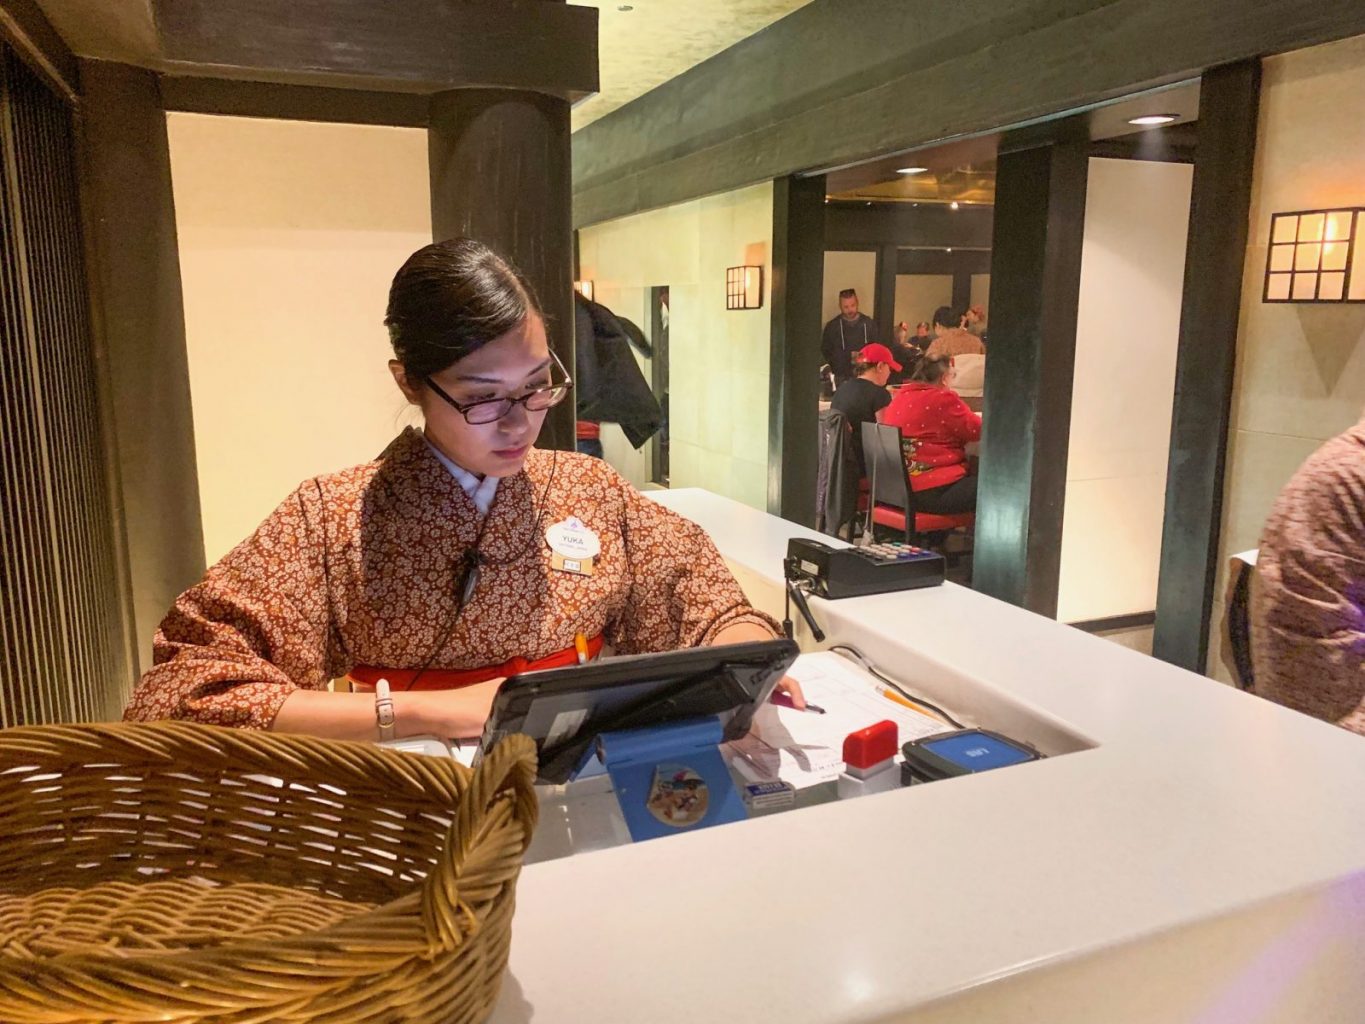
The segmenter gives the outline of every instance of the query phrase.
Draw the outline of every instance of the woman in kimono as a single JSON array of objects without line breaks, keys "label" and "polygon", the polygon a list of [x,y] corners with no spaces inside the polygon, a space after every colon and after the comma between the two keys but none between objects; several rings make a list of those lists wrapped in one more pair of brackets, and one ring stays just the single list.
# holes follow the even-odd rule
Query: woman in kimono
[{"label": "woman in kimono", "polygon": [[703,530],[642,496],[600,459],[532,447],[549,408],[568,396],[572,383],[547,344],[545,323],[528,284],[515,268],[481,243],[458,239],[424,247],[409,258],[393,280],[386,319],[394,351],[389,367],[400,390],[424,415],[424,430],[405,430],[374,462],[306,481],[255,531],[177,600],[155,635],[153,667],[140,679],[125,714],[126,719],[185,719],[222,725],[364,739],[377,736],[376,697],[366,692],[329,692],[328,681],[348,676],[364,690],[383,679],[392,691],[394,736],[433,734],[451,738],[479,735],[500,680],[522,670],[570,664],[606,645],[623,654],[769,639],[779,634],[774,620],[752,608]]}]

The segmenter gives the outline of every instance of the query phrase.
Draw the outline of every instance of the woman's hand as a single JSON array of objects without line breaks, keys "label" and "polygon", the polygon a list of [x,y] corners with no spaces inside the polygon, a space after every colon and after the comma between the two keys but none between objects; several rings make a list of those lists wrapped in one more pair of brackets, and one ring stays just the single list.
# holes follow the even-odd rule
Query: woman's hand
[{"label": "woman's hand", "polygon": [[433,734],[442,738],[456,740],[479,737],[489,716],[494,698],[504,678],[499,678],[451,690],[415,691],[394,693],[396,727],[399,735]]},{"label": "woman's hand", "polygon": [[[736,622],[720,630],[711,640],[710,646],[770,640],[776,639],[769,628],[752,622]],[[777,685],[777,690],[787,694],[796,708],[804,709],[806,704],[800,683],[790,676],[784,676]]]}]

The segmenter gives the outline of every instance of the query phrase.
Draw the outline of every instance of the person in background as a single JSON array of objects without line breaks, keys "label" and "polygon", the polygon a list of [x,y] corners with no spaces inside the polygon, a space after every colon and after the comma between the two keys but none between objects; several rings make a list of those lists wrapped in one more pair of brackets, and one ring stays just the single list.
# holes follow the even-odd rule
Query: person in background
[{"label": "person in background", "polygon": [[985,348],[980,338],[961,327],[965,315],[955,312],[951,307],[943,306],[935,311],[933,319],[933,330],[935,337],[926,351],[926,358],[933,360],[965,354],[984,354]]},{"label": "person in background", "polygon": [[886,346],[874,342],[860,350],[854,358],[853,367],[856,376],[842,383],[835,392],[831,408],[841,413],[852,426],[853,449],[864,477],[866,468],[862,445],[862,424],[876,421],[878,413],[893,401],[887,389],[887,382],[891,374],[903,370],[901,365]]},{"label": "person in background", "polygon": [[832,368],[837,386],[853,376],[852,364],[853,354],[871,343],[879,341],[877,323],[870,318],[860,313],[858,297],[854,289],[848,288],[839,293],[840,314],[829,321],[824,328],[822,338],[822,352],[825,362]]},{"label": "person in background", "polygon": [[913,338],[913,344],[923,352],[927,349],[932,340],[930,325],[927,321],[921,321],[916,326]]},{"label": "person in background", "polygon": [[922,354],[921,350],[912,343],[909,326],[905,321],[901,321],[895,327],[890,347],[892,356],[902,365],[891,373],[887,386],[899,386],[908,381]]},{"label": "person in background", "polygon": [[1256,692],[1278,703],[1365,735],[1365,420],[1321,446],[1293,476],[1275,502],[1262,534],[1251,590],[1249,629]]},{"label": "person in background", "polygon": [[984,344],[986,340],[986,314],[984,306],[975,303],[967,309],[963,317],[962,326],[966,331],[979,337]]},{"label": "person in background", "polygon": [[975,511],[978,477],[970,472],[965,446],[981,438],[981,420],[951,388],[953,373],[951,358],[926,359],[918,365],[911,381],[899,391],[880,418],[881,422],[899,427],[907,451],[911,485],[918,511],[941,515],[955,515]]}]

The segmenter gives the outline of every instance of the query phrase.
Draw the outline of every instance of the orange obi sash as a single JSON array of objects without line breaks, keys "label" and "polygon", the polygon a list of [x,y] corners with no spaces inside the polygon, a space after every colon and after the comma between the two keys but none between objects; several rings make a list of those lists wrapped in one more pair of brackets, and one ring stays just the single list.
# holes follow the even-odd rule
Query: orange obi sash
[{"label": "orange obi sash", "polygon": [[[424,691],[457,689],[498,678],[509,677],[531,671],[569,666],[578,663],[577,648],[571,647],[534,660],[518,656],[500,664],[461,670],[428,669],[424,671],[415,668],[401,669],[366,666],[353,666],[347,677],[356,691],[371,692],[379,679],[387,679],[394,692],[410,690]],[[603,636],[599,634],[587,640],[589,658],[597,658],[604,644]]]}]

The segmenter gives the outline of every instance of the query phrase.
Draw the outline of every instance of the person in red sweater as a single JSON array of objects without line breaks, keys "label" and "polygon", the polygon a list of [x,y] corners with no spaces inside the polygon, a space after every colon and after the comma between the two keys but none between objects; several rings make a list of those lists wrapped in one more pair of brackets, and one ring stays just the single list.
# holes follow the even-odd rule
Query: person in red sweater
[{"label": "person in red sweater", "polygon": [[951,357],[922,360],[909,383],[900,389],[890,404],[880,415],[880,422],[900,428],[910,470],[910,485],[914,492],[918,511],[941,515],[956,515],[975,511],[978,476],[970,472],[965,446],[981,438],[981,420],[951,388],[953,373]]}]

